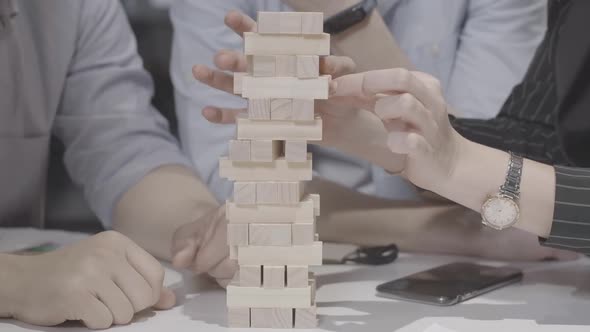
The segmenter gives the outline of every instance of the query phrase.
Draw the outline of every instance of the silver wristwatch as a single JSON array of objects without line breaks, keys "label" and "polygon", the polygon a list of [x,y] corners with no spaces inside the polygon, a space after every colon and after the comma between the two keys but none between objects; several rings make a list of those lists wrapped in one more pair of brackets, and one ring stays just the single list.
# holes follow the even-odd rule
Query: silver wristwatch
[{"label": "silver wristwatch", "polygon": [[497,194],[489,196],[482,206],[481,212],[483,224],[497,230],[502,230],[511,227],[518,221],[520,212],[518,202],[520,194],[520,187],[523,164],[523,158],[511,152],[508,169],[505,182],[500,188]]}]

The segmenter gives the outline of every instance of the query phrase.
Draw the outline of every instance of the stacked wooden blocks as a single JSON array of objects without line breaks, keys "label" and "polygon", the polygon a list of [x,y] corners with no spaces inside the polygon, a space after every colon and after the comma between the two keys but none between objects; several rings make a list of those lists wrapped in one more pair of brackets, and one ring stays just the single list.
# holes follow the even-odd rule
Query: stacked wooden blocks
[{"label": "stacked wooden blocks", "polygon": [[330,35],[323,33],[323,13],[259,12],[258,17],[258,31],[244,34],[245,44],[244,48],[248,61],[248,72],[234,75],[234,92],[249,100],[248,115],[237,119],[237,138],[229,143],[229,156],[220,159],[220,176],[234,181],[233,201],[227,201],[228,237],[231,258],[238,260],[239,270],[227,290],[228,322],[230,327],[274,328],[312,328],[317,325],[315,299],[315,280],[308,267],[322,264],[322,243],[318,241],[315,229],[315,220],[319,213],[319,194],[304,195],[303,181],[312,180],[312,155],[307,153],[307,141],[322,140],[322,120],[314,115],[314,100],[328,98],[330,76],[319,76],[319,57],[330,54]]}]

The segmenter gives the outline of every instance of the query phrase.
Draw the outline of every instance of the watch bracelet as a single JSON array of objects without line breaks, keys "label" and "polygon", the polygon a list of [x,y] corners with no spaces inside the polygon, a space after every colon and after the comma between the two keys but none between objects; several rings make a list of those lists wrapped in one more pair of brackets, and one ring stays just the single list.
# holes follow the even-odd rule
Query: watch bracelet
[{"label": "watch bracelet", "polygon": [[523,166],[524,162],[522,157],[512,152],[509,152],[510,155],[509,160],[509,165],[507,170],[505,183],[500,187],[500,195],[507,196],[515,200],[519,199],[520,193],[520,186]]}]

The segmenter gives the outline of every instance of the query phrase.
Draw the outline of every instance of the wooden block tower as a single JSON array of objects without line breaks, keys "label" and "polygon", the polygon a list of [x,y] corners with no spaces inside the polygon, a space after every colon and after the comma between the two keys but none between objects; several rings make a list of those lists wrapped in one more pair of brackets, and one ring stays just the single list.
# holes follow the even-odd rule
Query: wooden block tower
[{"label": "wooden block tower", "polygon": [[275,328],[314,328],[317,324],[315,298],[315,280],[308,267],[322,264],[322,243],[317,240],[315,220],[319,213],[319,195],[305,195],[303,183],[312,179],[312,155],[307,153],[307,142],[322,140],[322,120],[314,115],[314,100],[328,99],[330,76],[319,76],[319,57],[328,55],[330,50],[330,35],[323,33],[323,13],[259,12],[258,17],[258,31],[244,34],[244,49],[248,62],[248,72],[234,75],[234,92],[248,99],[248,115],[237,119],[237,139],[229,142],[229,156],[220,159],[220,176],[234,181],[233,201],[227,201],[228,241],[232,259],[238,260],[239,270],[227,290],[228,323],[230,327]]}]

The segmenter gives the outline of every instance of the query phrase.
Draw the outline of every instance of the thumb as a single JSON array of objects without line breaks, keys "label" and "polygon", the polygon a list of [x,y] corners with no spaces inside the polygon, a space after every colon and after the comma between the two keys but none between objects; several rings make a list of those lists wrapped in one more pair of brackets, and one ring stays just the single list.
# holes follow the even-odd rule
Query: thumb
[{"label": "thumb", "polygon": [[153,307],[158,310],[166,310],[172,308],[176,303],[176,296],[174,292],[168,288],[164,287],[163,287],[160,293],[160,297],[158,301]]},{"label": "thumb", "polygon": [[194,239],[190,239],[186,241],[186,242],[184,247],[174,253],[172,260],[172,263],[175,268],[187,268],[192,265],[196,255],[197,247],[196,241]]}]

